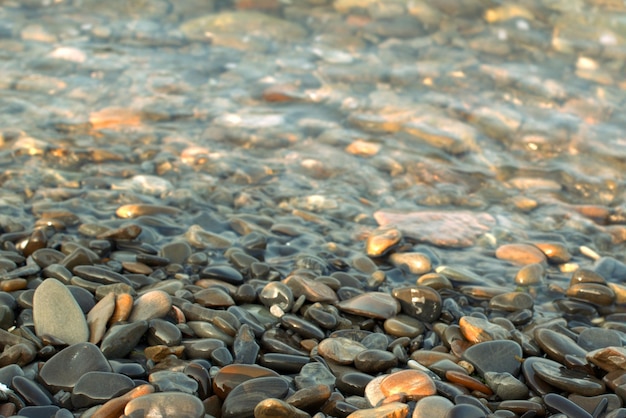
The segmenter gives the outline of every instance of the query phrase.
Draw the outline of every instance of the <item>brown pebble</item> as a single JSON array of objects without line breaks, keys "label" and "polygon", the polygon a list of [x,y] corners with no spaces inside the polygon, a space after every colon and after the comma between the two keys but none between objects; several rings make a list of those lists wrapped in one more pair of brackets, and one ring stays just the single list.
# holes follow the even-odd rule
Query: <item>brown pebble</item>
[{"label": "brown pebble", "polygon": [[115,309],[115,293],[109,293],[96,304],[89,312],[87,316],[87,321],[90,332],[89,342],[95,344],[99,343],[105,333],[107,324],[112,316]]},{"label": "brown pebble", "polygon": [[366,242],[366,252],[369,257],[379,257],[387,253],[392,248],[399,243],[402,238],[401,232],[393,226],[387,226],[385,227],[380,227],[373,231],[371,233]]},{"label": "brown pebble", "polygon": [[516,244],[505,244],[498,247],[495,254],[498,259],[509,261],[515,264],[522,265],[526,265],[534,263],[546,263],[546,257],[543,252],[533,245],[518,243]]},{"label": "brown pebble", "polygon": [[404,418],[408,416],[409,412],[409,407],[407,404],[399,402],[394,402],[390,403],[387,403],[375,408],[358,410],[351,413],[347,418]]},{"label": "brown pebble", "polygon": [[551,242],[537,242],[532,244],[541,250],[548,259],[549,262],[556,264],[561,264],[566,263],[571,260],[572,257],[567,248],[563,244]]},{"label": "brown pebble", "polygon": [[258,403],[254,410],[254,418],[310,418],[309,414],[293,406],[282,400],[274,398],[269,398]]},{"label": "brown pebble", "polygon": [[450,370],[445,373],[446,378],[449,382],[454,383],[467,388],[471,390],[477,391],[489,396],[493,394],[492,389],[478,380],[464,373],[455,371],[454,370]]},{"label": "brown pebble", "polygon": [[0,290],[6,292],[11,292],[26,289],[27,285],[27,280],[22,278],[17,278],[13,279],[3,280],[0,284]]},{"label": "brown pebble", "polygon": [[94,418],[117,418],[122,415],[125,407],[131,400],[155,392],[154,386],[147,384],[136,387],[125,394],[116,398],[111,399],[101,406],[91,417]]},{"label": "brown pebble", "polygon": [[418,400],[426,396],[435,395],[436,389],[434,382],[426,373],[416,370],[403,370],[392,374],[383,379],[380,383],[380,388],[383,394],[388,397],[400,393],[405,394],[408,400]]},{"label": "brown pebble", "polygon": [[132,296],[127,293],[122,293],[117,296],[115,302],[115,309],[109,323],[114,324],[118,322],[126,321],[129,317],[132,310],[134,301]]}]

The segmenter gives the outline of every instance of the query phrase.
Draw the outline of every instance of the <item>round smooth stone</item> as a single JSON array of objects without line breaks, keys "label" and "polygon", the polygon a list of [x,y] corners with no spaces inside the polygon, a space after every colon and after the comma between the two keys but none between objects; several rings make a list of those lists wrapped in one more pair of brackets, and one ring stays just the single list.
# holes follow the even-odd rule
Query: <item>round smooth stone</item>
[{"label": "round smooth stone", "polygon": [[228,292],[223,289],[216,286],[205,289],[199,291],[194,294],[194,298],[195,302],[205,307],[210,308],[227,308],[231,306],[235,305],[235,302]]},{"label": "round smooth stone", "polygon": [[272,306],[276,305],[286,312],[290,311],[293,307],[294,299],[293,293],[290,287],[283,283],[279,282],[271,282],[264,286],[259,295],[259,299],[265,306],[269,308]]},{"label": "round smooth stone", "polygon": [[88,281],[107,285],[121,283],[132,285],[129,279],[123,275],[108,268],[92,265],[79,265],[71,269],[74,274]]},{"label": "round smooth stone", "polygon": [[309,414],[293,406],[282,400],[274,398],[270,398],[262,401],[255,407],[253,414],[255,418],[309,418]]},{"label": "round smooth stone", "polygon": [[609,306],[614,303],[616,296],[614,291],[608,286],[602,284],[592,283],[580,283],[569,286],[567,290],[566,295],[571,298],[581,300],[596,305],[605,306]]},{"label": "round smooth stone", "polygon": [[486,416],[485,412],[480,408],[476,406],[469,404],[460,404],[454,406],[448,410],[446,415],[443,416],[446,418],[485,418]]},{"label": "round smooth stone", "polygon": [[176,346],[180,344],[182,339],[182,334],[179,328],[170,322],[159,318],[148,321],[147,340],[149,345],[157,345]]},{"label": "round smooth stone", "polygon": [[610,393],[608,394],[599,395],[591,397],[574,394],[570,394],[567,399],[569,399],[589,413],[593,413],[600,404],[606,402],[606,407],[605,414],[621,407],[623,402],[621,398],[615,394]]},{"label": "round smooth stone", "polygon": [[51,336],[70,345],[83,342],[87,342],[89,338],[89,328],[84,313],[68,288],[56,279],[45,279],[37,288],[34,293],[33,300],[33,319],[36,333],[39,337],[46,335]]},{"label": "round smooth stone", "polygon": [[312,306],[307,309],[305,313],[305,317],[318,325],[323,328],[330,330],[334,329],[337,325],[338,321],[337,316],[330,312],[321,308],[319,308]]},{"label": "round smooth stone", "polygon": [[563,244],[556,242],[536,242],[532,244],[540,249],[545,255],[551,263],[560,264],[566,263],[571,260],[572,257],[569,251]]},{"label": "round smooth stone", "polygon": [[442,300],[438,291],[428,286],[412,286],[406,287],[396,288],[392,290],[392,296],[400,302],[401,308],[404,313],[425,322],[434,322],[439,318],[442,308]]},{"label": "round smooth stone", "polygon": [[70,346],[60,351],[44,363],[39,373],[39,378],[46,388],[55,393],[61,390],[71,392],[78,381],[82,376],[89,372],[95,371],[106,372],[112,372],[112,368],[106,358],[96,345],[89,343],[79,343]]},{"label": "round smooth stone", "polygon": [[229,266],[225,265],[212,265],[202,270],[200,274],[201,278],[210,278],[220,280],[237,286],[243,284],[244,279],[241,273],[233,268]]},{"label": "round smooth stone", "polygon": [[547,383],[557,388],[573,393],[589,396],[601,395],[605,390],[605,384],[600,380],[585,373],[568,369],[556,362],[552,361],[537,362],[532,364],[532,367],[538,376]]},{"label": "round smooth stone", "polygon": [[366,349],[366,350],[359,352],[354,359],[354,364],[357,369],[363,372],[371,374],[375,374],[386,371],[398,365],[398,359],[394,354],[388,351],[373,349]]},{"label": "round smooth stone", "polygon": [[367,349],[365,346],[358,342],[344,337],[337,337],[335,338],[326,338],[319,343],[317,348],[320,355],[337,363],[342,364],[352,364],[358,354]]},{"label": "round smooth stone", "polygon": [[436,387],[431,377],[425,373],[417,370],[409,370],[400,371],[387,376],[380,383],[380,388],[383,394],[387,397],[399,394],[403,394],[409,400],[418,400],[424,397],[433,395],[437,392]]},{"label": "round smooth stone", "polygon": [[366,241],[365,248],[367,255],[371,257],[380,257],[387,253],[392,248],[398,244],[402,238],[402,234],[399,229],[393,226],[388,226],[386,227],[380,227],[372,231]]},{"label": "round smooth stone", "polygon": [[106,358],[123,358],[133,350],[146,332],[148,328],[148,321],[138,321],[133,323],[118,325],[111,327],[103,339],[100,348]]},{"label": "round smooth stone", "polygon": [[380,292],[368,292],[340,302],[336,305],[339,309],[347,313],[377,319],[385,319],[397,315],[400,311],[400,305],[398,301],[389,294]]},{"label": "round smooth stone", "polygon": [[546,256],[542,251],[533,245],[517,243],[515,244],[504,244],[497,248],[495,254],[496,258],[520,265],[526,265],[536,263],[546,263]]},{"label": "round smooth stone", "polygon": [[585,283],[594,283],[603,285],[607,285],[606,279],[595,271],[583,268],[578,268],[572,275],[570,281],[570,285]]},{"label": "round smooth stone", "polygon": [[174,392],[165,392],[161,393],[153,393],[138,397],[127,403],[124,409],[124,414],[130,416],[136,412],[146,417],[152,416],[164,418],[203,418],[205,413],[205,409],[201,400],[195,396],[186,393]]},{"label": "round smooth stone", "polygon": [[510,333],[506,328],[491,322],[486,319],[470,316],[463,316],[459,322],[460,329],[464,337],[469,341],[475,344],[488,341],[500,340],[504,340],[509,337]]},{"label": "round smooth stone", "polygon": [[545,269],[543,265],[539,263],[533,263],[524,266],[520,268],[516,275],[514,280],[515,284],[522,286],[531,286],[540,285],[543,281],[545,273]]},{"label": "round smooth stone", "polygon": [[145,321],[166,316],[172,307],[172,300],[170,295],[160,290],[155,290],[145,293],[135,300],[129,319],[128,317],[129,322]]},{"label": "round smooth stone", "polygon": [[244,382],[233,388],[227,396],[222,406],[222,418],[253,418],[255,409],[259,403],[268,398],[284,399],[289,390],[289,385],[286,380],[280,377],[258,377]]},{"label": "round smooth stone", "polygon": [[609,329],[591,327],[585,329],[581,332],[579,334],[577,338],[577,344],[584,350],[591,351],[605,347],[616,346],[618,347],[622,345],[622,341],[620,335],[617,331]]},{"label": "round smooth stone", "polygon": [[417,252],[413,252],[401,253],[397,252],[389,255],[389,261],[395,266],[401,268],[406,268],[411,274],[420,275],[430,272],[432,269],[431,259],[425,254]]},{"label": "round smooth stone", "polygon": [[284,328],[288,329],[296,333],[305,338],[321,340],[325,339],[325,333],[319,327],[308,321],[296,315],[290,314],[285,314],[279,319]]},{"label": "round smooth stone", "polygon": [[177,241],[169,243],[162,246],[160,250],[158,256],[168,259],[171,264],[182,264],[191,256],[192,252],[191,246],[187,242],[181,241]]},{"label": "round smooth stone", "polygon": [[310,302],[329,303],[334,303],[338,301],[337,295],[333,289],[321,281],[312,280],[297,274],[290,275],[283,281],[292,291],[294,298],[298,298],[303,295],[305,296],[306,300]]},{"label": "round smooth stone", "polygon": [[572,339],[565,335],[547,328],[539,328],[534,331],[535,340],[542,350],[552,359],[560,363],[564,361],[566,355],[569,355],[584,359],[587,354],[587,351],[583,349]]},{"label": "round smooth stone", "polygon": [[489,309],[511,312],[527,309],[530,310],[533,308],[534,302],[532,297],[526,293],[520,292],[509,292],[503,294],[497,295],[490,300],[489,305]]},{"label": "round smooth stone", "polygon": [[315,386],[311,386],[299,389],[285,400],[289,404],[297,408],[307,410],[319,410],[324,403],[327,402],[331,395],[331,387],[321,384]]},{"label": "round smooth stone", "polygon": [[181,392],[191,394],[197,393],[198,385],[196,380],[181,372],[162,370],[150,374],[149,378],[149,382],[155,386],[160,392]]},{"label": "round smooth stone", "polygon": [[554,393],[551,393],[544,395],[543,400],[547,407],[557,411],[564,414],[569,417],[584,418],[593,418],[593,416],[582,408],[570,400],[560,395]]},{"label": "round smooth stone", "polygon": [[220,347],[213,351],[211,355],[210,359],[213,364],[217,366],[224,366],[233,363],[233,358],[231,353],[229,349],[225,347]]},{"label": "round smooth stone", "polygon": [[527,399],[528,397],[529,391],[527,386],[509,373],[486,372],[484,375],[485,382],[495,393],[501,400]]},{"label": "round smooth stone", "polygon": [[251,379],[263,377],[279,377],[278,373],[265,367],[256,365],[236,364],[228,365],[220,369],[213,379],[213,389],[215,394],[221,399],[225,399],[232,389],[242,383]]},{"label": "round smooth stone", "polygon": [[75,408],[87,408],[95,405],[102,404],[113,398],[120,396],[134,388],[134,384],[133,380],[126,376],[120,374],[107,372],[87,372],[77,381],[71,396],[72,404]]},{"label": "round smooth stone", "polygon": [[182,340],[181,343],[185,347],[184,352],[187,358],[194,359],[209,359],[212,352],[216,349],[225,346],[225,343],[221,340],[214,338],[202,338],[198,339]]},{"label": "round smooth stone", "polygon": [[11,386],[28,404],[40,406],[51,405],[53,404],[53,398],[50,392],[35,382],[23,376],[14,376],[11,382]]},{"label": "round smooth stone", "polygon": [[264,353],[259,360],[259,364],[275,371],[285,373],[299,373],[305,365],[311,361],[310,357],[304,356],[299,356],[276,353]]},{"label": "round smooth stone", "polygon": [[472,364],[480,376],[484,376],[484,372],[508,372],[514,376],[518,375],[521,364],[519,360],[522,356],[522,350],[519,344],[510,340],[498,340],[496,341],[488,341],[476,344],[466,349],[463,354],[462,358]]},{"label": "round smooth stone", "polygon": [[368,374],[355,371],[341,374],[336,380],[335,383],[336,387],[344,394],[348,395],[363,396],[364,394],[365,388],[367,385],[374,377]]},{"label": "round smooth stone", "polygon": [[417,319],[407,315],[400,314],[385,321],[383,326],[386,333],[394,337],[405,337],[414,338],[424,333],[425,327],[423,323]]},{"label": "round smooth stone", "polygon": [[412,418],[422,418],[445,417],[454,406],[453,402],[442,396],[434,395],[419,400],[416,405]]},{"label": "round smooth stone", "polygon": [[301,389],[314,386],[323,385],[330,387],[334,387],[336,380],[335,375],[323,364],[319,362],[313,362],[304,365],[301,369],[299,374],[294,378],[297,389]]},{"label": "round smooth stone", "polygon": [[361,409],[353,412],[347,417],[352,418],[367,418],[378,417],[387,418],[400,417],[404,417],[408,416],[409,412],[409,405],[399,402],[392,402],[376,407],[377,408]]}]

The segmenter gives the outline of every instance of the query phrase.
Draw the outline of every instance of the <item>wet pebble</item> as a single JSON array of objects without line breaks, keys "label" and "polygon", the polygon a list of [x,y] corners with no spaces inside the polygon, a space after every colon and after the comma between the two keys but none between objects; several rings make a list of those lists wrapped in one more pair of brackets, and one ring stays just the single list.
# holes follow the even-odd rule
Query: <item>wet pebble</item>
[{"label": "wet pebble", "polygon": [[66,286],[55,279],[45,279],[38,287],[35,292],[33,299],[33,318],[36,332],[38,336],[48,335],[63,341],[68,344],[74,344],[88,341],[89,337],[89,330],[86,318],[82,310]]},{"label": "wet pebble", "polygon": [[540,378],[549,384],[557,388],[573,393],[589,396],[593,396],[601,394],[605,391],[605,385],[601,380],[582,372],[568,369],[556,362],[547,360],[546,361],[533,363],[532,367]]},{"label": "wet pebble", "polygon": [[425,373],[417,370],[403,370],[389,375],[382,379],[379,384],[381,390],[384,396],[389,397],[394,395],[401,394],[408,400],[418,400],[424,397],[436,394],[436,388],[432,378]]},{"label": "wet pebble", "polygon": [[513,341],[507,340],[498,340],[494,341],[488,341],[476,344],[465,350],[462,358],[473,365],[481,377],[487,372],[504,372],[509,373],[514,376],[518,375],[521,365],[520,360],[522,357],[522,350],[519,344]]},{"label": "wet pebble", "polygon": [[398,364],[398,359],[394,354],[388,351],[373,349],[366,349],[357,354],[354,359],[354,364],[357,369],[363,372],[373,374],[384,372],[394,367]]},{"label": "wet pebble", "polygon": [[341,310],[353,314],[378,319],[386,319],[399,313],[400,309],[400,303],[389,294],[380,292],[371,292],[355,296],[355,297],[339,302],[336,306]]},{"label": "wet pebble", "polygon": [[320,342],[317,348],[319,354],[324,357],[340,364],[349,364],[353,363],[357,355],[368,348],[354,340],[342,337],[336,337],[334,338],[327,338]]},{"label": "wet pebble", "polygon": [[128,319],[130,322],[143,321],[148,321],[152,319],[164,317],[170,310],[172,306],[171,296],[161,290],[153,290],[142,295],[135,300],[130,316]]},{"label": "wet pebble", "polygon": [[420,320],[426,322],[433,322],[439,318],[442,308],[442,300],[438,291],[428,286],[413,286],[409,287],[402,287],[393,289],[392,294],[400,303],[402,311],[408,315],[415,317]]},{"label": "wet pebble", "polygon": [[259,403],[268,398],[276,398],[283,400],[288,393],[289,385],[285,380],[279,377],[259,377],[243,382],[231,390],[226,397],[222,406],[222,418],[234,417],[233,418],[253,417],[255,409]]},{"label": "wet pebble", "polygon": [[515,264],[522,265],[527,265],[537,263],[546,263],[546,257],[543,252],[533,245],[519,243],[521,244],[505,244],[498,247],[495,254],[498,259],[509,261]]},{"label": "wet pebble", "polygon": [[165,418],[173,418],[178,417],[183,418],[203,418],[205,411],[204,404],[195,396],[189,394],[176,392],[166,392],[162,393],[154,393],[139,397],[128,402],[124,409],[124,415],[133,416],[137,414],[144,416],[157,416]]},{"label": "wet pebble", "polygon": [[371,232],[366,242],[366,252],[369,257],[381,257],[399,243],[402,238],[402,234],[396,227],[390,226],[392,227],[381,227]]},{"label": "wet pebble", "polygon": [[479,343],[487,341],[502,340],[508,339],[509,331],[505,328],[499,325],[492,323],[485,319],[469,316],[465,316],[460,319],[459,323],[460,329],[464,337],[469,341],[473,343]]},{"label": "wet pebble", "polygon": [[[76,384],[82,376],[89,372],[112,372],[111,366],[99,348],[91,343],[77,343],[66,348],[60,351],[44,363],[39,373],[39,378],[48,390],[54,393],[60,390],[71,392]],[[72,367],[67,367],[71,363]]]},{"label": "wet pebble", "polygon": [[94,405],[103,404],[113,398],[120,396],[134,388],[134,383],[129,377],[116,373],[92,371],[82,375],[76,383],[71,396],[72,405],[77,408],[83,408],[90,407]]},{"label": "wet pebble", "polygon": [[499,398],[503,400],[524,399],[528,398],[529,389],[526,385],[509,373],[505,372],[497,373],[499,372],[485,372],[484,377],[486,384],[491,388]]}]

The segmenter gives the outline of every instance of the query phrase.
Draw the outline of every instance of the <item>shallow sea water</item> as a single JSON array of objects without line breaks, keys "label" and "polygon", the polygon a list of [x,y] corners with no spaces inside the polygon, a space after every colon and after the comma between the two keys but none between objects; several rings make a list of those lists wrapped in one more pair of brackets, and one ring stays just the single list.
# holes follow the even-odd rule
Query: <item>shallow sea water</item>
[{"label": "shallow sea water", "polygon": [[[599,255],[626,261],[626,203],[624,199],[626,164],[626,77],[626,7],[621,1],[487,0],[301,0],[165,1],[30,0],[0,2],[0,226],[4,244],[19,245],[36,228],[44,228],[50,248],[73,240],[87,245],[104,230],[134,223],[143,227],[138,240],[157,250],[175,240],[195,241],[194,251],[206,253],[217,264],[229,258],[224,250],[233,244],[261,257],[282,278],[300,266],[323,272],[347,271],[381,291],[416,282],[416,275],[388,263],[386,257],[373,259],[384,274],[382,280],[358,260],[365,255],[366,238],[380,225],[376,212],[459,211],[488,214],[494,222],[478,234],[464,231],[476,218],[461,225],[441,223],[424,238],[428,226],[417,223],[417,231],[404,231],[401,247],[430,254],[434,266],[447,265],[471,270],[491,285],[513,290],[519,266],[493,257],[497,248],[505,243],[554,242],[565,245],[573,257],[568,263],[550,264],[545,288],[531,290],[537,299],[536,314],[554,315],[553,298],[562,296],[576,267],[591,267]],[[126,215],[117,210],[128,204],[158,204],[155,214],[144,208]],[[444,240],[457,232],[469,242],[462,245]],[[194,233],[200,229],[220,236],[199,238]]]},{"label": "shallow sea water", "polygon": [[[362,248],[362,238],[375,223],[371,214],[380,209],[466,208],[488,212],[499,219],[488,249],[506,240],[524,240],[541,233],[623,259],[624,229],[605,225],[624,223],[624,166],[626,155],[623,64],[625,55],[626,15],[617,2],[525,2],[327,1],[152,2],[45,1],[4,2],[0,11],[2,74],[0,105],[3,224],[5,231],[32,227],[45,210],[67,209],[76,213],[82,222],[117,223],[113,211],[122,204],[139,202],[169,205],[185,210],[166,236],[168,240],[207,215],[224,224],[231,213],[268,215],[277,222],[299,222],[319,235],[292,245],[318,252],[332,241],[354,250]],[[588,217],[579,204],[602,207]]]}]

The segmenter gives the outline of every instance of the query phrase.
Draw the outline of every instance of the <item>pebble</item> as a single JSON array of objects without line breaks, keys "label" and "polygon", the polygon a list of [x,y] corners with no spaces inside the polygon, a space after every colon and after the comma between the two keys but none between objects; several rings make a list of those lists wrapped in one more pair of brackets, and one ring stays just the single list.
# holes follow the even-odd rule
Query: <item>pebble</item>
[{"label": "pebble", "polygon": [[409,406],[406,404],[398,402],[392,402],[375,408],[365,409],[358,410],[351,413],[347,418],[367,418],[371,417],[384,418],[400,418],[407,417],[409,413]]},{"label": "pebble", "polygon": [[430,258],[425,254],[417,252],[409,252],[403,253],[397,252],[389,255],[389,261],[398,268],[406,268],[411,274],[418,275],[426,274],[432,270],[432,264]]},{"label": "pebble", "polygon": [[200,418],[204,417],[205,409],[201,401],[195,396],[189,394],[176,392],[166,392],[162,393],[153,393],[130,400],[124,408],[124,414],[130,416],[140,414],[143,416],[157,416],[165,418],[173,418],[177,417],[184,418]]},{"label": "pebble", "polygon": [[585,373],[568,369],[563,366],[559,363],[547,360],[546,361],[533,363],[532,367],[539,377],[550,385],[568,392],[589,396],[601,395],[605,390],[605,386],[602,381]]},{"label": "pebble", "polygon": [[529,390],[527,386],[508,372],[484,372],[484,378],[486,383],[495,393],[501,400],[528,399]]},{"label": "pebble", "polygon": [[[53,393],[63,390],[71,393],[74,387],[81,377],[89,372],[112,372],[111,366],[99,348],[93,344],[84,342],[86,343],[77,343],[65,348],[46,361],[39,372],[39,378],[46,388]],[[71,363],[73,366],[69,369],[67,365]]]},{"label": "pebble", "polygon": [[437,290],[427,286],[412,286],[410,287],[403,287],[392,289],[392,296],[400,302],[402,312],[425,322],[434,322],[439,318],[442,308],[442,298]]},{"label": "pebble", "polygon": [[354,362],[357,355],[367,349],[364,345],[354,340],[342,337],[335,337],[333,338],[327,338],[323,340],[318,344],[317,349],[320,355],[337,363],[342,364],[350,364]]},{"label": "pebble", "polygon": [[369,256],[374,258],[383,256],[399,243],[402,238],[402,233],[396,228],[392,226],[388,227],[381,227],[371,232],[370,236],[368,237],[365,245],[366,254]]},{"label": "pebble", "polygon": [[165,317],[172,307],[172,303],[170,295],[160,290],[153,290],[142,295],[135,300],[131,313],[128,319],[129,322],[148,321],[152,319]]},{"label": "pebble", "polygon": [[437,391],[432,378],[425,373],[417,370],[404,370],[390,374],[380,381],[380,389],[385,397],[401,394],[408,400],[418,400],[427,396],[434,395]]},{"label": "pebble", "polygon": [[86,373],[79,378],[75,385],[71,395],[72,405],[77,408],[87,408],[96,405],[103,404],[111,399],[120,396],[134,388],[134,383],[129,377],[115,373],[95,371],[91,371]]},{"label": "pebble", "polygon": [[443,417],[447,415],[450,410],[454,407],[453,403],[445,397],[437,395],[426,397],[419,400],[412,415],[412,418],[431,418],[437,416]]},{"label": "pebble", "polygon": [[485,372],[504,372],[509,373],[514,376],[518,376],[521,364],[520,360],[522,357],[522,350],[519,344],[513,341],[508,340],[485,341],[474,345],[464,351],[462,358],[472,364],[480,376],[484,376]]},{"label": "pebble", "polygon": [[485,319],[468,316],[464,316],[459,321],[459,327],[465,338],[472,343],[479,343],[487,341],[502,340],[508,339],[509,331],[502,326],[492,323]]},{"label": "pebble", "polygon": [[387,293],[377,292],[368,292],[340,302],[336,305],[339,309],[348,313],[376,319],[385,319],[397,315],[400,311],[400,303],[393,297]]},{"label": "pebble", "polygon": [[45,279],[37,288],[33,297],[33,319],[35,327],[35,331],[38,336],[43,336],[48,335],[53,337],[70,345],[88,341],[89,339],[89,328],[84,314],[82,310],[68,288],[56,279]]},{"label": "pebble", "polygon": [[543,252],[533,245],[527,244],[504,244],[497,248],[495,255],[497,259],[505,260],[518,265],[526,265],[539,263],[542,264],[546,262],[546,257]]},{"label": "pebble", "polygon": [[586,359],[607,372],[610,372],[616,370],[626,370],[626,348],[619,346],[610,346],[602,348],[598,348],[586,354]]},{"label": "pebble", "polygon": [[283,400],[287,395],[289,388],[288,383],[283,379],[279,377],[257,377],[243,382],[236,386],[229,392],[224,401],[222,407],[222,417],[227,418],[231,417],[235,418],[254,417],[254,411],[257,405],[262,401],[268,398],[276,398]]},{"label": "pebble", "polygon": [[254,418],[307,418],[311,416],[309,414],[293,406],[282,400],[274,398],[269,398],[258,403],[254,410]]}]

